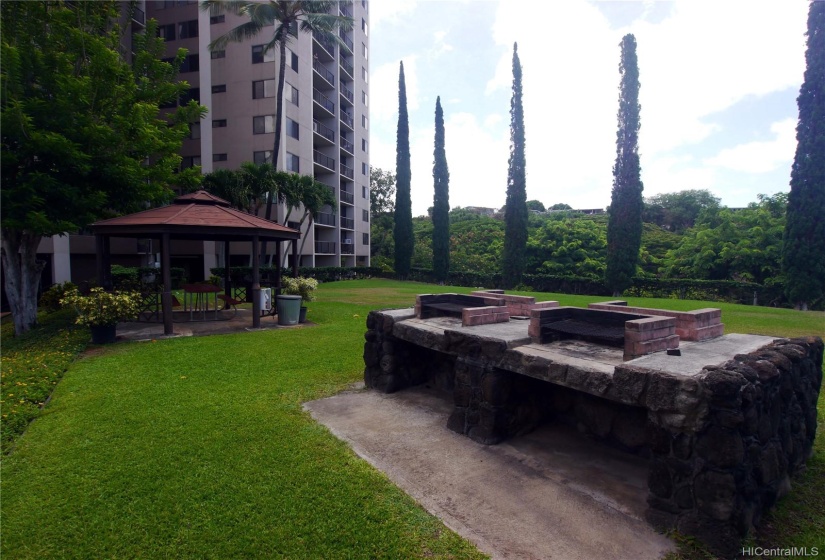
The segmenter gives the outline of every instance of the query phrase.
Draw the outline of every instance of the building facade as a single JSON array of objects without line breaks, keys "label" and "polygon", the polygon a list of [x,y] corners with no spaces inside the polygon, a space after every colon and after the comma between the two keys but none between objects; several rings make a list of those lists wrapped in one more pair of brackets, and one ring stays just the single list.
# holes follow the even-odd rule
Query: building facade
[{"label": "building facade", "polygon": [[[288,42],[280,152],[277,163],[278,169],[312,176],[329,187],[337,200],[335,208],[323,208],[311,225],[308,219],[301,225],[300,266],[368,266],[370,261],[369,146],[369,21],[367,0],[348,0],[334,3],[333,12],[353,19],[352,30],[338,30],[340,41],[333,44],[313,34],[295,30]],[[174,57],[180,47],[188,50],[179,78],[190,83],[190,97],[208,109],[204,120],[192,126],[191,136],[182,146],[183,167],[199,165],[204,174],[220,168],[237,169],[244,162],[272,162],[279,55],[277,47],[264,53],[264,44],[270,40],[275,27],[265,28],[257,37],[240,43],[229,43],[222,51],[209,51],[209,43],[243,22],[244,18],[230,14],[212,15],[195,0],[140,0],[124,3],[124,22],[134,33],[142,30],[149,19],[157,20],[159,33],[166,41],[166,57]],[[50,282],[75,281],[93,278],[95,250],[92,236],[74,235],[45,239],[40,249],[50,263]],[[223,265],[222,245],[211,242],[178,242],[173,247],[173,266],[184,267],[191,282],[208,278],[210,268]],[[122,240],[113,247],[113,262],[132,266],[152,264],[157,252],[151,240]],[[290,211],[281,204],[272,219],[297,228],[303,214],[302,208]],[[232,246],[232,264],[244,265],[248,249]],[[291,249],[283,246],[284,265],[291,265]],[[129,56],[129,32],[124,39],[124,53]],[[274,255],[275,247],[270,244],[267,251]]]}]

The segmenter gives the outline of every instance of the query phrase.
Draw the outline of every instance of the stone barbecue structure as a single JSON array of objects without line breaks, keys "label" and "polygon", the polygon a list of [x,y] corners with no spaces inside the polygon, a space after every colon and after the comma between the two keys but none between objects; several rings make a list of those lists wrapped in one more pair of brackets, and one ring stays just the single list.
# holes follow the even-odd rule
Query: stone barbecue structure
[{"label": "stone barbecue structure", "polygon": [[790,486],[790,478],[801,470],[810,455],[816,431],[816,404],[822,381],[823,342],[819,337],[786,339],[740,334],[722,335],[721,312],[711,309],[683,312],[628,307],[621,302],[608,302],[583,309],[490,292],[477,292],[470,296],[447,294],[418,296],[415,308],[371,312],[368,317],[364,353],[366,386],[388,393],[426,382],[452,393],[454,406],[447,427],[486,445],[528,432],[545,421],[569,424],[601,442],[648,458],[647,520],[659,530],[675,529],[703,540],[715,553],[728,557],[738,553],[741,541]]}]

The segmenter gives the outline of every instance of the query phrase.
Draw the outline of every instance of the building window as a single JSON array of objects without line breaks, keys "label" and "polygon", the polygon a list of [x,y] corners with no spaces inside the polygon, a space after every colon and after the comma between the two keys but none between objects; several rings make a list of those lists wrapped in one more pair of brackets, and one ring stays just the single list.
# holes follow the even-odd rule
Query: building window
[{"label": "building window", "polygon": [[174,23],[166,25],[158,25],[157,31],[158,37],[163,38],[166,42],[174,41],[176,37],[176,32],[175,34],[176,27]]},{"label": "building window", "polygon": [[362,212],[362,221],[367,222],[369,221],[369,210],[363,209]]},{"label": "building window", "polygon": [[187,93],[181,96],[179,100],[179,105],[184,106],[188,104],[190,100],[193,100],[200,104],[200,88],[190,88]]},{"label": "building window", "polygon": [[369,245],[369,234],[367,233],[362,233],[362,244],[365,245]]},{"label": "building window", "polygon": [[210,24],[217,24],[225,22],[225,16],[226,15],[222,14],[221,15],[213,16],[210,17]]},{"label": "building window", "polygon": [[366,186],[362,186],[362,197],[363,199],[367,199],[368,197],[368,189]]},{"label": "building window", "polygon": [[253,45],[252,48],[252,63],[255,64],[267,62],[273,62],[275,59],[275,49],[270,49],[266,52],[264,52],[265,45]]},{"label": "building window", "polygon": [[369,59],[368,58],[368,49],[365,43],[362,43],[362,54],[365,60]]},{"label": "building window", "polygon": [[253,99],[267,98],[274,97],[276,93],[276,83],[275,79],[270,79],[268,80],[252,81],[253,89]]},{"label": "building window", "polygon": [[211,54],[211,59],[218,59],[225,58],[226,54],[225,50],[222,50],[218,51],[212,51]]},{"label": "building window", "polygon": [[178,35],[180,39],[182,39],[198,37],[198,20],[191,20],[189,21],[183,22],[178,25]]},{"label": "building window", "polygon": [[366,115],[362,115],[362,126],[364,129],[368,129],[368,119]]},{"label": "building window", "polygon": [[272,151],[257,151],[253,153],[253,161],[255,164],[270,163],[272,162]]},{"label": "building window", "polygon": [[274,133],[274,116],[270,115],[265,116],[259,116],[253,117],[253,134],[263,134]]},{"label": "building window", "polygon": [[218,154],[213,154],[213,162],[218,162],[227,161],[228,157],[229,156],[225,153],[216,153]]},{"label": "building window", "polygon": [[362,77],[364,81],[364,83],[368,83],[368,72],[366,68],[362,67]]},{"label": "building window", "polygon": [[288,48],[286,50],[287,62],[292,69],[297,73],[299,71],[298,60],[298,56],[292,51]]},{"label": "building window", "polygon": [[362,139],[361,147],[363,152],[367,152],[368,150],[368,142],[366,139]]},{"label": "building window", "polygon": [[299,158],[297,155],[287,152],[286,157],[286,167],[287,171],[295,172],[296,173],[300,172],[299,165]]},{"label": "building window", "polygon": [[362,103],[366,106],[368,106],[368,95],[365,93],[367,92],[362,91]]},{"label": "building window", "polygon": [[227,126],[227,120],[225,119],[219,119],[217,120],[213,120],[212,123],[212,127],[215,128],[222,128]]},{"label": "building window", "polygon": [[183,156],[181,162],[181,169],[185,169],[201,165],[201,156]]},{"label": "building window", "polygon": [[362,18],[362,31],[363,31],[365,36],[368,36],[368,25],[366,21],[366,19]]},{"label": "building window", "polygon": [[285,86],[285,96],[286,100],[292,103],[297,106],[299,106],[299,94],[298,89],[294,87],[290,84],[286,83]]},{"label": "building window", "polygon": [[199,54],[193,54],[185,57],[183,62],[180,68],[179,72],[182,73],[194,72],[199,71]]},{"label": "building window", "polygon": [[367,163],[363,162],[362,163],[362,175],[368,175],[368,167]]},{"label": "building window", "polygon": [[290,118],[286,118],[286,135],[299,140],[299,127],[298,123]]},{"label": "building window", "polygon": [[225,83],[220,85],[213,85],[211,90],[213,94],[216,93],[221,93],[226,92],[226,87]]},{"label": "building window", "polygon": [[189,125],[190,131],[189,139],[199,139],[201,136],[201,132],[200,123],[192,123]]}]

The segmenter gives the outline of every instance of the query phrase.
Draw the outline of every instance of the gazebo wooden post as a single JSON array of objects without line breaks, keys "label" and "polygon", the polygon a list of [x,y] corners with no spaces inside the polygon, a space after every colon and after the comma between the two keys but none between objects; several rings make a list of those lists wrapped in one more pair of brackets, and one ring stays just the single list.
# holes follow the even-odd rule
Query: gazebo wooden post
[{"label": "gazebo wooden post", "polygon": [[260,273],[259,236],[255,234],[252,238],[252,289],[253,311],[253,328],[260,328],[261,311],[260,290]]},{"label": "gazebo wooden post", "polygon": [[224,291],[227,297],[233,298],[232,292],[232,288],[230,272],[230,241],[225,239],[224,244],[224,258],[225,262],[224,273]]},{"label": "gazebo wooden post", "polygon": [[95,235],[96,248],[98,283],[104,290],[111,291],[113,287],[111,272],[110,235]]},{"label": "gazebo wooden post", "polygon": [[298,278],[298,240],[297,238],[292,241],[292,253],[293,259],[292,274],[293,278]]},{"label": "gazebo wooden post", "polygon": [[173,327],[173,314],[171,284],[171,242],[169,233],[163,233],[161,240],[161,263],[163,287],[162,298],[162,306],[164,326],[164,335],[170,335],[174,334]]},{"label": "gazebo wooden post", "polygon": [[281,295],[281,287],[282,289],[281,280],[282,275],[281,258],[281,240],[279,239],[275,244],[276,248],[275,257],[275,291],[273,294],[273,298],[277,295]]}]

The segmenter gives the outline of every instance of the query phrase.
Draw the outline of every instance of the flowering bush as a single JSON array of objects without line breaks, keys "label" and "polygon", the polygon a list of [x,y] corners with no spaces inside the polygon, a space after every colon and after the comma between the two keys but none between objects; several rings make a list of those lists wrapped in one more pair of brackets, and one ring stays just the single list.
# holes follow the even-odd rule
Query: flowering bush
[{"label": "flowering bush", "polygon": [[76,291],[70,293],[60,301],[65,306],[72,306],[78,314],[76,321],[78,325],[99,326],[109,326],[117,324],[120,320],[133,318],[137,316],[140,310],[140,294],[133,292],[106,292],[101,287],[91,288],[89,295],[85,296]]},{"label": "flowering bush", "polygon": [[284,277],[282,280],[282,293],[286,295],[299,295],[304,302],[315,300],[312,292],[318,287],[318,281],[313,278],[299,277],[295,278],[289,277]]}]

